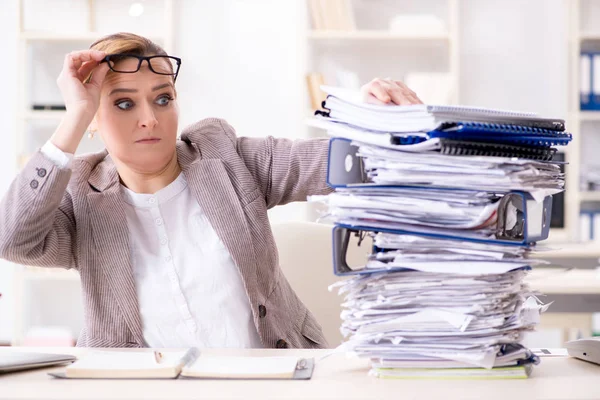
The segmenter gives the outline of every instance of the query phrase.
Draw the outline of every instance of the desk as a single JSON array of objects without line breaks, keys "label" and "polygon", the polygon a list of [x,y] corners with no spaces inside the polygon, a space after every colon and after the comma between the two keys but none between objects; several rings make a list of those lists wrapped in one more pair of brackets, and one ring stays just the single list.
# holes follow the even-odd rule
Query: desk
[{"label": "desk", "polygon": [[[521,380],[384,380],[368,376],[368,361],[363,359],[347,358],[345,354],[335,354],[317,364],[311,381],[236,381],[214,380],[134,380],[123,381],[111,380],[56,380],[47,376],[47,372],[63,368],[49,368],[0,376],[0,399],[193,399],[273,399],[277,398],[290,399],[413,399],[452,398],[469,399],[600,399],[600,386],[597,381],[600,376],[600,366],[569,358],[544,358],[541,364],[535,367],[532,378]],[[320,356],[328,350],[229,350],[206,350],[205,354],[236,355],[275,355]],[[89,349],[67,348],[41,349],[36,348],[12,348],[17,350],[40,351],[81,355]],[[0,357],[12,349],[0,348]],[[129,349],[124,351],[151,351],[147,349]]]}]

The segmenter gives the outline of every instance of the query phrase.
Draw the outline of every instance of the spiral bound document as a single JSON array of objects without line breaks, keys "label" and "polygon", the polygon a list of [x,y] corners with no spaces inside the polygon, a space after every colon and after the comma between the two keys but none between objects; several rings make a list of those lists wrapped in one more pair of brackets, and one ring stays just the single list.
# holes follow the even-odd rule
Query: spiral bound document
[{"label": "spiral bound document", "polygon": [[523,145],[529,146],[546,147],[561,145],[567,145],[572,140],[571,137],[553,138],[535,136],[535,135],[520,136],[500,135],[494,137],[484,132],[455,132],[431,131],[428,135],[432,138],[443,138],[459,140],[467,140],[480,142],[497,143],[503,143]]},{"label": "spiral bound document", "polygon": [[534,146],[543,146],[562,145],[566,144],[572,140],[572,136],[570,133],[540,128],[514,125],[510,124],[467,122],[449,122],[441,124],[437,129],[427,133],[430,138],[443,138],[482,141],[493,143],[515,143]]},{"label": "spiral bound document", "polygon": [[497,143],[493,144],[488,143],[447,139],[440,139],[440,153],[445,155],[478,156],[505,157],[526,159],[542,161],[551,161],[557,149],[549,147],[525,146],[514,145]]},{"label": "spiral bound document", "polygon": [[329,95],[323,104],[324,111],[317,111],[317,115],[325,116],[333,121],[343,122],[364,128],[382,132],[420,132],[434,130],[443,122],[464,121],[489,122],[534,127],[558,131],[564,131],[564,120],[558,119],[540,118],[534,113],[466,106],[430,105],[421,104],[417,105],[402,106],[389,104],[385,105],[365,104],[359,92],[346,89],[326,86],[320,88]]},{"label": "spiral bound document", "polygon": [[537,127],[523,126],[511,124],[472,122],[448,122],[441,125],[437,130],[460,132],[480,132],[515,135],[536,135],[548,137],[571,137],[571,133],[547,129]]}]

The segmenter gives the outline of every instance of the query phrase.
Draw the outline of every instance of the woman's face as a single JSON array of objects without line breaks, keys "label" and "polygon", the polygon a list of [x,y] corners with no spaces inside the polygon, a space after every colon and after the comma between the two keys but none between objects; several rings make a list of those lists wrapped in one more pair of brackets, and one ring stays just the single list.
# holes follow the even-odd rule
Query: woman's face
[{"label": "woman's face", "polygon": [[[117,73],[109,71],[102,86],[100,104],[96,119],[97,128],[109,153],[117,161],[140,173],[152,173],[162,170],[172,159],[175,153],[179,111],[172,76],[156,74],[149,69],[145,60],[137,73]],[[120,61],[125,68],[127,63],[133,63],[133,68],[138,61],[134,59]]]}]

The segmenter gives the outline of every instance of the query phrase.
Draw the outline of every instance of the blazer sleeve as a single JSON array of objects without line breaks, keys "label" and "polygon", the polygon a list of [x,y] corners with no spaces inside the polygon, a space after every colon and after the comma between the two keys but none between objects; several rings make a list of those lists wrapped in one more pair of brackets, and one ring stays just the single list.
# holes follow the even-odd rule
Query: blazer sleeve
[{"label": "blazer sleeve", "polygon": [[226,123],[222,124],[230,137],[235,141],[236,149],[256,181],[265,198],[268,208],[289,203],[295,201],[306,201],[308,195],[329,194],[332,190],[326,183],[328,148],[328,139],[315,139],[293,140],[268,136],[264,138],[236,137],[232,127]]},{"label": "blazer sleeve", "polygon": [[66,190],[72,173],[70,169],[60,168],[41,152],[37,152],[17,176],[0,202],[0,257],[19,264],[39,266],[71,268],[75,267],[74,247],[75,235],[75,224],[72,198]]}]

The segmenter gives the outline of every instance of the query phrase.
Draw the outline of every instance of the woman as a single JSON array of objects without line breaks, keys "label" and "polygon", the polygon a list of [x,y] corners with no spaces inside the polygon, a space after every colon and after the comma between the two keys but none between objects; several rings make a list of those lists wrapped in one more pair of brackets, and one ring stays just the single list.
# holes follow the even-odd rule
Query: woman
[{"label": "woman", "polygon": [[[168,57],[163,49],[141,36],[123,33],[104,37],[93,44],[90,50],[70,53],[65,59],[63,69],[57,81],[66,105],[66,114],[48,143],[34,155],[14,181],[0,206],[0,257],[20,264],[78,269],[81,279],[85,308],[85,326],[76,345],[94,347],[278,347],[317,348],[327,346],[318,323],[295,294],[278,267],[277,253],[266,209],[293,201],[304,201],[307,196],[330,191],[325,182],[327,141],[237,137],[232,127],[221,119],[206,119],[191,125],[177,139],[178,109],[175,85],[180,60]],[[365,93],[372,102],[405,104],[418,103],[416,96],[399,82],[378,79],[365,86]],[[103,152],[74,158],[74,154],[87,128],[98,131],[107,149]]]}]

